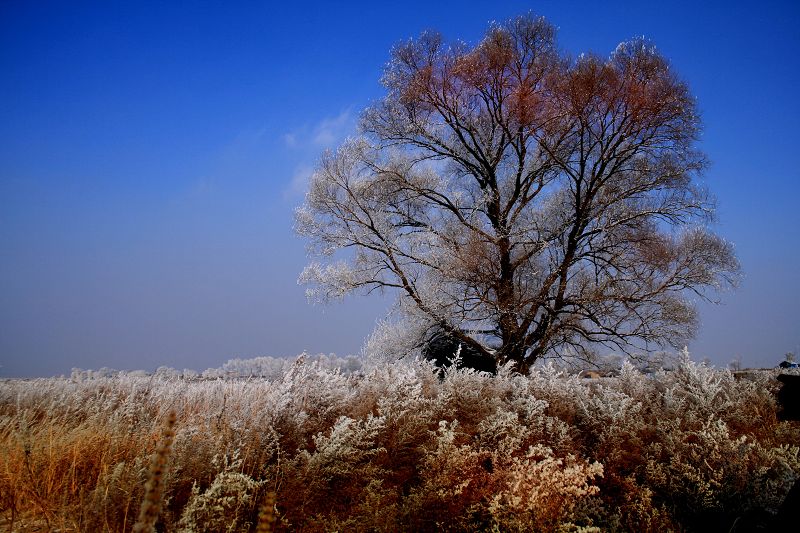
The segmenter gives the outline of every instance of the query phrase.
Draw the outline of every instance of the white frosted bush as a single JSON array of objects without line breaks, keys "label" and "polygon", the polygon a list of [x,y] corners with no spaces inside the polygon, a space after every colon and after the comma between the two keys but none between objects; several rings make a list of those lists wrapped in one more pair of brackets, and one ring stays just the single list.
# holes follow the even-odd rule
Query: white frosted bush
[{"label": "white frosted bush", "polygon": [[345,417],[340,417],[334,424],[329,435],[320,434],[314,435],[315,452],[304,452],[300,455],[306,463],[306,468],[314,480],[328,482],[335,478],[345,478],[353,473],[356,468],[368,461],[372,457],[386,450],[374,446],[377,435],[384,426],[384,418],[369,415],[366,420],[358,421]]},{"label": "white frosted bush", "polygon": [[663,443],[652,447],[645,472],[648,484],[663,493],[669,499],[669,503],[685,510],[716,510],[733,506],[743,509],[759,506],[774,511],[783,497],[800,474],[800,460],[797,446],[766,447],[744,435],[738,437],[731,434],[726,423],[718,418],[712,418],[695,430],[675,430],[666,435]]},{"label": "white frosted bush", "polygon": [[531,431],[527,426],[521,423],[518,413],[498,408],[496,412],[486,417],[478,424],[477,433],[481,448],[492,450],[498,455],[510,457],[520,449],[530,436]]},{"label": "white frosted bush", "polygon": [[589,463],[570,455],[563,459],[554,457],[551,449],[545,446],[539,445],[530,448],[525,457],[513,459],[506,467],[503,486],[492,499],[489,509],[494,524],[498,530],[509,531],[553,530],[559,525],[572,519],[572,512],[580,499],[599,493],[599,488],[592,484],[593,479],[603,475],[603,467],[599,462]]},{"label": "white frosted bush", "polygon": [[181,533],[197,533],[209,531],[224,533],[245,533],[251,530],[252,520],[257,503],[258,490],[263,484],[252,479],[248,476],[239,472],[225,471],[218,474],[211,485],[201,492],[196,484],[192,490],[191,496],[182,513],[177,530]]},{"label": "white frosted bush", "polygon": [[704,529],[698,517],[709,512],[732,520],[750,508],[774,512],[800,473],[800,424],[776,420],[774,372],[739,381],[731,374],[683,359],[673,370],[646,374],[625,363],[614,378],[582,379],[551,364],[537,365],[527,377],[502,366],[496,376],[452,367],[441,373],[430,362],[419,360],[355,363],[338,357],[304,355],[293,361],[268,358],[233,362],[214,379],[197,379],[164,371],[148,377],[125,373],[76,371],[71,378],[0,382],[0,497],[5,506],[33,516],[46,512],[53,528],[80,523],[93,530],[124,531],[140,499],[148,459],[158,443],[161,419],[172,409],[178,413],[173,449],[165,476],[165,506],[160,520],[164,531],[212,529],[246,530],[254,524],[257,497],[268,487],[276,492],[280,524],[299,530],[403,531],[448,530],[573,531],[597,526],[604,530],[659,530]]},{"label": "white frosted bush", "polygon": [[393,321],[389,319],[380,320],[371,334],[366,340],[362,349],[362,354],[369,360],[376,362],[392,362],[404,359],[411,359],[421,356],[421,349],[431,325],[429,321],[410,313],[406,313],[404,317]]},{"label": "white frosted bush", "polygon": [[413,487],[406,503],[407,512],[416,517],[424,518],[425,522],[417,523],[415,529],[441,528],[445,521],[449,520],[454,524],[462,523],[461,528],[467,527],[463,523],[471,505],[476,501],[475,495],[483,492],[491,482],[491,474],[485,467],[492,454],[470,445],[459,443],[462,438],[458,422],[441,420],[436,431],[431,431],[433,440],[422,462],[420,475],[422,482],[417,486]]}]

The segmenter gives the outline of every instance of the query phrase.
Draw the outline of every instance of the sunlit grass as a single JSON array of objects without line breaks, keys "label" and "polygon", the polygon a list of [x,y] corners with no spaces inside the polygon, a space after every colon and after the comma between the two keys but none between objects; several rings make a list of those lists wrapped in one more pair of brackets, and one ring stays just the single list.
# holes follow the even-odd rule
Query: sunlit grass
[{"label": "sunlit grass", "polygon": [[[774,391],[778,385],[772,372],[757,373],[747,380],[685,360],[675,370],[646,376],[628,365],[614,378],[586,380],[544,365],[525,378],[505,370],[495,377],[463,370],[447,370],[442,380],[429,364],[416,362],[353,365],[345,372],[328,363],[301,359],[271,370],[270,378],[189,379],[164,373],[159,377],[120,374],[3,382],[0,386],[0,505],[3,530],[130,531],[144,505],[149,523],[164,531],[198,531],[223,525],[230,531],[385,531],[568,530],[580,527],[637,531],[704,527],[710,519],[725,525],[750,512],[774,513],[800,472],[800,425],[777,420]],[[163,425],[171,412],[175,413],[173,425]]]}]

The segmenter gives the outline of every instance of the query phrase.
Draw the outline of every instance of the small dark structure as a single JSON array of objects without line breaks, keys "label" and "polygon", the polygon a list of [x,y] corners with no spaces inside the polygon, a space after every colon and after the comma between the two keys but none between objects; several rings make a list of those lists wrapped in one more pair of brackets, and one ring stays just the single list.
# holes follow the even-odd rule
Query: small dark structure
[{"label": "small dark structure", "polygon": [[778,366],[782,369],[800,368],[799,367],[798,363],[786,360],[781,362]]},{"label": "small dark structure", "polygon": [[800,420],[800,375],[780,374],[776,378],[783,384],[777,395],[778,402],[780,407],[779,418],[782,420]]},{"label": "small dark structure", "polygon": [[457,368],[468,368],[493,374],[497,373],[497,364],[494,359],[488,357],[475,348],[455,338],[451,335],[442,331],[437,331],[431,335],[422,348],[422,353],[425,358],[434,363],[438,368],[443,368],[451,364],[460,347],[460,360]]},{"label": "small dark structure", "polygon": [[[740,514],[711,512],[703,515],[693,524],[692,530],[705,531],[715,531],[733,533],[750,533],[759,532],[772,533],[793,532],[798,531],[797,511],[800,507],[800,479],[795,481],[780,507],[776,515],[762,508],[755,508],[746,510]],[[791,420],[800,421],[800,375],[794,374],[781,374],[776,377],[782,385],[777,395],[779,407],[778,418],[782,420]],[[743,378],[752,372],[738,372]],[[785,367],[781,363],[781,368],[793,368]],[[795,363],[784,362],[790,365]]]},{"label": "small dark structure", "polygon": [[[797,531],[797,510],[800,506],[800,480],[796,480],[778,511],[777,515],[773,515],[761,509],[750,510],[739,516],[733,523],[727,531],[735,533],[754,532],[782,532]],[[778,418],[782,420],[791,420],[800,421],[800,375],[781,374],[776,377],[783,384],[777,395],[779,407]]]},{"label": "small dark structure", "polygon": [[789,531],[796,530],[797,524],[796,512],[800,507],[800,480],[797,480],[789,492],[779,510],[776,519],[774,531]]},{"label": "small dark structure", "polygon": [[705,526],[705,531],[726,531],[730,533],[752,533],[757,532],[774,533],[793,532],[797,530],[796,512],[800,505],[800,480],[797,480],[792,487],[779,508],[776,516],[763,509],[751,509],[736,517],[730,527],[716,528],[720,523],[708,522]]}]

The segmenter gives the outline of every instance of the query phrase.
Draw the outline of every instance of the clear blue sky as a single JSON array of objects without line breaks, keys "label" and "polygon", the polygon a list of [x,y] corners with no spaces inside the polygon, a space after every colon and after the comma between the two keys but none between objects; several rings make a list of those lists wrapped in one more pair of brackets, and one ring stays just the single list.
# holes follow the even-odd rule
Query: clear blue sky
[{"label": "clear blue sky", "polygon": [[718,232],[736,244],[745,275],[739,290],[722,295],[722,306],[702,306],[702,331],[690,350],[721,365],[740,355],[746,365],[774,365],[800,344],[800,237],[800,167],[796,162],[800,137],[800,5],[796,2],[423,2],[44,2],[0,2],[0,376],[57,375],[81,368],[153,369],[159,365],[203,369],[232,358],[317,352],[356,353],[388,302],[363,296],[326,307],[309,305],[295,279],[306,261],[304,243],[292,233],[292,211],[302,200],[304,181],[320,154],[354,131],[359,110],[382,95],[379,79],[391,46],[428,28],[440,29],[446,37],[476,43],[491,20],[502,20],[532,10],[558,26],[560,46],[571,52],[609,53],[622,40],[645,34],[667,55],[698,98],[705,125],[701,146],[713,162],[705,180],[720,202]]}]

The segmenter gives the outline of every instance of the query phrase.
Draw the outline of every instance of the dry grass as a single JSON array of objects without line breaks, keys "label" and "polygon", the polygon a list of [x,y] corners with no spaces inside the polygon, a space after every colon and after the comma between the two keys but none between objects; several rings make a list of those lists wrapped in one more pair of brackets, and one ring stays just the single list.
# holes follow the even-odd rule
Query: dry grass
[{"label": "dry grass", "polygon": [[130,531],[139,517],[142,532],[151,530],[157,516],[159,531],[200,531],[213,525],[231,531],[406,531],[547,530],[594,527],[610,530],[700,529],[710,523],[729,524],[746,512],[774,513],[800,472],[798,424],[776,420],[773,377],[767,373],[752,381],[736,381],[730,374],[685,361],[676,371],[649,378],[628,367],[618,378],[599,381],[581,380],[544,367],[526,378],[505,373],[494,378],[465,371],[449,371],[442,382],[428,365],[412,363],[382,365],[349,375],[311,363],[298,362],[276,379],[194,381],[123,376],[68,380],[5,381],[0,389],[0,531]]},{"label": "dry grass", "polygon": [[138,520],[133,528],[134,533],[155,533],[155,525],[161,510],[164,487],[164,478],[167,468],[167,464],[175,434],[176,414],[172,410],[165,419],[163,432],[156,451],[153,455],[147,481],[145,485],[145,494],[140,509]]}]

